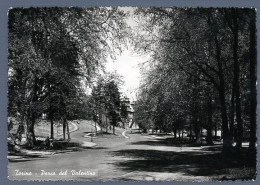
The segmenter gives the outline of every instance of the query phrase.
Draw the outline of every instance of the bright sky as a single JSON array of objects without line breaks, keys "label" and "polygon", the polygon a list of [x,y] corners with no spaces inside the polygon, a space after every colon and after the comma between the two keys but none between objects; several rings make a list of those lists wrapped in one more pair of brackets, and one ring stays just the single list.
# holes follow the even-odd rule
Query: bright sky
[{"label": "bright sky", "polygon": [[121,91],[127,94],[128,95],[132,95],[134,99],[135,97],[135,92],[139,86],[140,82],[140,72],[138,64],[146,60],[145,57],[139,56],[131,51],[129,50],[124,50],[121,54],[115,61],[110,60],[106,65],[106,70],[111,72],[115,71],[120,75],[123,77],[124,85],[123,83]]},{"label": "bright sky", "polygon": [[[139,86],[140,82],[140,78],[141,76],[138,64],[142,63],[148,59],[148,57],[146,56],[141,56],[135,53],[134,52],[131,46],[130,45],[129,49],[125,49],[117,58],[114,62],[110,59],[109,58],[108,62],[105,67],[107,71],[111,72],[116,71],[119,75],[123,76],[123,79],[124,83],[121,90],[124,94],[125,92],[127,96],[133,96],[128,98],[131,98],[136,99],[136,91]],[[131,7],[122,7],[121,9],[125,11],[129,11],[130,15],[128,19],[126,20],[127,24],[133,28],[138,25],[137,24],[133,19],[131,15],[133,14],[133,10],[135,10]]]}]

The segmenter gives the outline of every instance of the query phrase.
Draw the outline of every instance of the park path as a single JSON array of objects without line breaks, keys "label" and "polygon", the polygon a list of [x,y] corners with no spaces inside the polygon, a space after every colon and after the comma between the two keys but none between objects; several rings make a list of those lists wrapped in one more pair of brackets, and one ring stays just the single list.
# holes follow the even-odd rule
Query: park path
[{"label": "park path", "polygon": [[[195,150],[199,152],[198,147],[184,147],[180,146],[176,147],[157,144],[150,144],[154,142],[158,144],[158,139],[147,135],[143,135],[139,133],[127,134],[124,129],[116,128],[116,135],[109,134],[99,135],[93,138],[93,143],[97,144],[92,148],[80,148],[77,150],[46,156],[42,156],[38,158],[32,158],[28,160],[17,162],[9,162],[9,171],[10,179],[23,180],[73,180],[84,181],[93,180],[98,181],[125,180],[165,181],[166,180],[208,180],[208,177],[194,176],[185,174],[182,172],[167,170],[160,171],[160,169],[163,165],[170,168],[175,168],[170,164],[154,164],[159,167],[157,169],[153,169],[153,162],[159,161],[164,161],[164,156],[165,152],[191,152]],[[31,171],[36,171],[42,169],[50,170],[55,169],[86,169],[98,171],[98,176],[93,177],[85,176],[65,176],[61,177],[57,176],[42,176],[38,177],[30,176],[16,176],[14,172],[17,169],[21,169]],[[90,138],[83,136],[94,130],[93,126],[87,121],[81,121],[76,131],[71,133],[72,141],[82,143],[87,142],[87,143],[91,142]],[[156,157],[151,162],[150,158],[152,157]]]},{"label": "park path", "polygon": [[[10,179],[17,178],[17,179],[35,180],[40,180],[38,179],[46,180],[49,178],[53,180],[59,180],[55,177],[48,177],[44,176],[41,178],[38,177],[34,179],[34,177],[20,176],[18,177],[13,174],[16,169],[22,169],[26,171],[36,171],[40,169],[98,169],[98,179],[101,180],[109,179],[115,177],[114,175],[119,175],[123,172],[115,168],[112,164],[115,160],[114,156],[109,154],[109,150],[110,151],[124,148],[126,142],[128,142],[127,139],[122,136],[122,129],[116,128],[116,136],[112,135],[96,136],[92,137],[94,141],[92,142],[90,137],[83,137],[87,134],[95,131],[94,125],[89,121],[81,121],[78,125],[77,123],[78,129],[71,133],[71,142],[76,142],[81,143],[84,147],[86,143],[94,143],[98,145],[92,149],[84,149],[76,151],[72,151],[53,155],[46,156],[42,156],[39,158],[32,158],[27,160],[14,162],[10,162],[8,167],[9,171]],[[80,180],[76,176],[74,180]],[[97,131],[100,132],[100,127],[98,127]],[[112,174],[109,177],[108,174]],[[66,180],[66,177],[63,178]]]}]

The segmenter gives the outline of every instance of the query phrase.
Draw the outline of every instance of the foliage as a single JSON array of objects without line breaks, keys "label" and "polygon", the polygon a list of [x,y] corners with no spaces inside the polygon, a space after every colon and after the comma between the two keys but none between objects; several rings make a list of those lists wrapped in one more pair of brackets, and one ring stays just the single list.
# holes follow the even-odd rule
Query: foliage
[{"label": "foliage", "polygon": [[113,57],[113,53],[120,50],[119,43],[124,41],[125,30],[126,26],[124,22],[124,13],[116,8],[56,8],[18,8],[10,9],[9,14],[9,71],[8,84],[9,88],[8,95],[9,96],[8,109],[9,116],[19,117],[21,126],[25,124],[28,142],[31,146],[35,143],[34,126],[36,120],[41,118],[42,113],[47,113],[49,119],[65,119],[77,117],[77,107],[81,105],[85,96],[82,87],[82,83],[84,82],[91,86],[92,80],[102,67],[108,56]]},{"label": "foliage", "polygon": [[[248,77],[249,69],[248,57],[250,52],[249,45],[250,28],[249,23],[253,15],[253,10],[247,9],[203,8],[161,8],[153,7],[149,8],[138,8],[135,13],[140,23],[139,30],[136,31],[136,50],[142,53],[150,53],[152,57],[149,62],[144,64],[144,81],[139,94],[137,109],[143,111],[138,116],[140,124],[146,124],[148,128],[157,128],[168,131],[174,131],[185,128],[190,130],[190,136],[194,131],[197,141],[200,137],[202,127],[206,129],[209,134],[215,126],[217,130],[219,124],[216,120],[221,120],[221,125],[223,133],[223,148],[229,150],[231,146],[233,139],[235,139],[238,147],[241,147],[241,139],[243,136],[243,128],[248,126],[249,115],[244,108],[246,102],[244,98],[248,96],[248,87],[251,82]],[[237,137],[234,137],[233,132],[238,132]],[[252,91],[249,96],[253,96]]]}]

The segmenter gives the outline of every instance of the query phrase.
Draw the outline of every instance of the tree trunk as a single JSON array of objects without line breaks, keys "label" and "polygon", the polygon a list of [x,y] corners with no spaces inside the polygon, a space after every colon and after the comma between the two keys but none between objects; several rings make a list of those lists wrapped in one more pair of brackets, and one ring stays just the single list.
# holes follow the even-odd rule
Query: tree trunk
[{"label": "tree trunk", "polygon": [[223,151],[225,152],[229,152],[231,150],[232,146],[232,142],[229,131],[228,124],[227,113],[226,108],[225,95],[224,91],[225,92],[223,85],[222,87],[220,87],[219,97],[220,99],[221,109],[222,125],[223,142]]},{"label": "tree trunk", "polygon": [[176,140],[177,136],[177,129],[175,127],[174,132],[174,137]]},{"label": "tree trunk", "polygon": [[194,131],[196,139],[195,141],[196,143],[200,143],[200,128],[197,116],[194,118]]},{"label": "tree trunk", "polygon": [[231,137],[230,136],[228,124],[227,112],[225,94],[225,82],[224,78],[223,69],[221,58],[221,51],[218,39],[217,40],[217,35],[215,35],[216,52],[216,56],[218,67],[219,75],[219,85],[218,89],[219,93],[219,97],[221,108],[222,127],[223,135],[223,151],[226,155],[227,154],[231,151],[232,147]]},{"label": "tree trunk", "polygon": [[206,141],[208,145],[212,145],[213,144],[212,135],[212,127],[207,127],[207,132]]},{"label": "tree trunk", "polygon": [[52,117],[50,121],[51,125],[51,134],[50,139],[54,139],[54,123]]},{"label": "tree trunk", "polygon": [[233,84],[232,92],[231,103],[230,118],[230,136],[232,140],[232,144],[234,141],[234,109],[235,105],[233,104],[235,104],[234,99],[235,95],[234,90],[234,86]]},{"label": "tree trunk", "polygon": [[67,139],[66,138],[66,126],[65,119],[66,118],[62,117],[63,131],[63,140]]},{"label": "tree trunk", "polygon": [[22,134],[26,134],[24,135],[27,136],[27,124],[24,119],[25,117],[24,111],[23,110],[20,116],[21,116],[19,119],[17,132],[16,133],[20,141],[21,141],[22,137]]},{"label": "tree trunk", "polygon": [[52,111],[53,107],[52,109],[52,103],[51,92],[50,83],[48,83],[49,98],[49,117],[51,125],[50,124],[51,128],[50,133],[51,131],[50,135],[51,134],[50,138],[53,139],[54,139],[54,130],[53,126],[54,128],[53,119],[53,109]]},{"label": "tree trunk", "polygon": [[213,113],[212,106],[212,99],[209,93],[208,95],[208,99],[207,114],[208,118],[207,123],[208,121],[207,126],[207,133],[206,140],[207,144],[211,145],[213,144],[212,137],[212,127],[213,129],[212,122],[212,117]]},{"label": "tree trunk", "polygon": [[97,134],[97,128],[96,121],[94,121],[95,125],[95,134]]},{"label": "tree trunk", "polygon": [[190,136],[189,139],[191,142],[192,138],[192,124],[190,120],[189,132]]},{"label": "tree trunk", "polygon": [[217,130],[218,128],[216,123],[215,128],[215,140],[217,140]]},{"label": "tree trunk", "polygon": [[101,132],[102,137],[103,135],[103,118],[101,114],[100,124]]},{"label": "tree trunk", "polygon": [[[195,132],[195,139],[196,137],[195,142],[198,143],[200,142],[200,133],[199,128],[198,128],[194,130]],[[195,127],[196,127],[196,126],[195,125]]]},{"label": "tree trunk", "polygon": [[68,140],[72,139],[70,137],[70,132],[69,128],[68,121],[69,120],[65,119],[67,130],[67,132]]},{"label": "tree trunk", "polygon": [[250,72],[250,93],[251,91],[250,98],[250,137],[249,148],[251,151],[255,151],[256,149],[256,110],[257,102],[256,95],[257,97],[256,86],[256,65],[257,61],[256,50],[256,15],[253,9],[252,12],[250,20],[250,64],[249,68]]},{"label": "tree trunk", "polygon": [[[199,86],[200,82],[196,79],[194,77],[193,82],[194,86],[192,90],[192,113],[193,125],[193,129],[195,136],[195,142],[198,143],[200,142],[200,127],[199,112],[199,91],[197,87]],[[196,70],[196,75],[200,75],[199,74]]]},{"label": "tree trunk", "polygon": [[107,118],[107,114],[106,116],[106,133],[108,133],[108,125],[107,122],[108,124]]},{"label": "tree trunk", "polygon": [[100,129],[101,132],[102,137],[103,135],[103,127],[102,129],[103,125],[103,117],[101,113],[99,116],[99,124],[101,131]]},{"label": "tree trunk", "polygon": [[31,98],[31,100],[29,107],[27,110],[27,117],[26,121],[27,129],[27,143],[29,147],[33,147],[36,143],[35,135],[34,131],[34,127],[36,119],[36,114],[34,104],[35,106],[35,101],[36,103],[38,98],[37,94],[38,86],[37,88],[38,83],[38,79],[37,79],[36,75],[33,75],[32,79],[34,84],[32,89],[31,90],[31,97],[30,96],[30,92],[28,92],[29,97],[27,98]]},{"label": "tree trunk", "polygon": [[35,137],[34,130],[35,118],[32,114],[27,120],[26,124],[27,128],[27,144],[29,147],[33,147],[36,143],[36,139]]},{"label": "tree trunk", "polygon": [[241,148],[242,147],[243,133],[243,125],[241,115],[241,109],[240,92],[240,88],[239,77],[240,69],[238,61],[238,30],[237,15],[237,11],[236,9],[232,9],[232,15],[234,27],[233,28],[233,38],[234,36],[233,49],[234,67],[234,87],[235,99],[235,103],[237,126],[237,130],[238,134],[236,146],[237,148]]},{"label": "tree trunk", "polygon": [[115,126],[113,124],[113,133],[115,136]]}]

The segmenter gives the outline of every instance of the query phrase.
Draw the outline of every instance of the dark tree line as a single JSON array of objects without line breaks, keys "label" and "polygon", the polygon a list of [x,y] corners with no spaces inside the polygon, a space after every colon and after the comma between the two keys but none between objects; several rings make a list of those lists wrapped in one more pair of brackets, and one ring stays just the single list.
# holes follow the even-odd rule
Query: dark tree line
[{"label": "dark tree line", "polygon": [[235,140],[237,149],[241,149],[243,140],[249,135],[250,149],[255,150],[256,138],[256,18],[255,9],[223,8],[199,8],[195,9],[187,8],[140,8],[135,12],[136,16],[143,19],[140,22],[140,29],[137,34],[136,47],[140,52],[148,52],[152,54],[151,60],[148,64],[144,64],[145,72],[144,82],[141,88],[136,107],[138,111],[137,120],[142,127],[149,128],[160,129],[166,132],[180,132],[185,129],[190,131],[190,137],[194,132],[197,143],[200,140],[203,128],[207,130],[206,141],[212,145],[212,131],[221,129],[222,133],[224,151],[230,151]]}]

